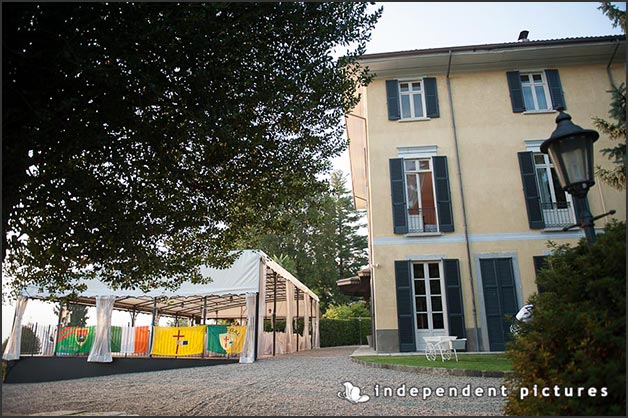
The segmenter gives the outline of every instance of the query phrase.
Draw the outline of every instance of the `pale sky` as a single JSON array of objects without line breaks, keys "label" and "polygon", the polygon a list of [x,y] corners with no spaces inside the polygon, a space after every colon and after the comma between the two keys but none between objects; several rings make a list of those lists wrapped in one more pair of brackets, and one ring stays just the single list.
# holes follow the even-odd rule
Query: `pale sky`
[{"label": "pale sky", "polygon": [[[443,47],[512,42],[516,42],[521,30],[529,30],[528,38],[533,41],[562,38],[621,34],[621,28],[613,28],[609,19],[598,10],[599,2],[513,3],[453,3],[412,2],[408,3],[376,3],[384,6],[384,12],[374,31],[366,53],[377,53]],[[53,314],[51,304],[30,300],[22,323],[36,322],[42,325],[56,324],[57,319]],[[2,340],[9,336],[15,310],[12,306],[2,305]],[[334,168],[349,172],[349,158],[346,152],[334,161]],[[128,313],[115,313],[113,320],[115,325],[126,325],[129,320]],[[138,325],[148,325],[151,318],[146,315],[139,319]],[[92,307],[88,324],[94,324],[95,311]],[[626,3],[614,3],[624,10]]]}]

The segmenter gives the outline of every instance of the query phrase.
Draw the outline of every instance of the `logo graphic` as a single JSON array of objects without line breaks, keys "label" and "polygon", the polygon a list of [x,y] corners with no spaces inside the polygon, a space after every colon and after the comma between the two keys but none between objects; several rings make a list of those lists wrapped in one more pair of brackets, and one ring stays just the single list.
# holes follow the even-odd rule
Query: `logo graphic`
[{"label": "logo graphic", "polygon": [[229,352],[231,348],[234,343],[235,336],[233,334],[229,333],[224,333],[226,334],[219,334],[220,342],[222,348],[227,352]]},{"label": "logo graphic", "polygon": [[342,391],[338,392],[338,398],[345,399],[354,404],[362,403],[369,401],[370,397],[367,395],[361,395],[360,393],[361,389],[359,387],[355,386],[350,382],[346,382],[342,383],[345,387],[345,391],[343,393]]},{"label": "logo graphic", "polygon": [[79,347],[83,345],[87,340],[89,332],[89,328],[76,328],[74,334],[75,340]]}]

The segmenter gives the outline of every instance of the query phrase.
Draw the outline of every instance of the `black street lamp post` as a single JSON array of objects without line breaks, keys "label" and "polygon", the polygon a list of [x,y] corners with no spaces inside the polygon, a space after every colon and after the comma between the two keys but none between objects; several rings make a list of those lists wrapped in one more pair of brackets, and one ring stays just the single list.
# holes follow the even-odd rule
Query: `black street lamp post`
[{"label": "black street lamp post", "polygon": [[595,243],[594,220],[616,212],[613,210],[605,214],[593,217],[590,212],[587,202],[587,193],[594,184],[593,144],[599,137],[598,132],[580,127],[571,122],[571,116],[566,113],[562,109],[558,109],[560,112],[556,119],[557,127],[550,137],[542,143],[540,148],[542,152],[549,155],[555,167],[562,188],[573,196],[577,203],[576,207],[580,209],[578,224],[563,228],[565,230],[578,226],[582,227],[589,243]]}]

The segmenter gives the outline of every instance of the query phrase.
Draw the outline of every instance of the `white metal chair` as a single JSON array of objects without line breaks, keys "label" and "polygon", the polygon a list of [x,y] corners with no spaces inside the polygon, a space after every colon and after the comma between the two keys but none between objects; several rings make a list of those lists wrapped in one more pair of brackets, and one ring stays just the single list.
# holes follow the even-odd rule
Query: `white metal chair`
[{"label": "white metal chair", "polygon": [[423,337],[426,342],[425,352],[426,358],[430,361],[435,361],[437,356],[440,355],[442,361],[449,360],[452,358],[452,354],[458,362],[457,349],[465,349],[467,338],[459,339],[455,336],[435,336],[431,337]]}]

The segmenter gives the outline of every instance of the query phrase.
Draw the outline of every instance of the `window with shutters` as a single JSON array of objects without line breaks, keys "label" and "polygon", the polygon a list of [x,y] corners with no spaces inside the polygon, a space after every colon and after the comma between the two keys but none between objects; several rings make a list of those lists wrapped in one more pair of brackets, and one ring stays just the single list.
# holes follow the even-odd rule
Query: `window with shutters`
[{"label": "window with shutters", "polygon": [[403,80],[392,79],[386,81],[386,94],[388,119],[398,121],[428,120],[432,118],[438,118],[440,114],[439,107],[437,87],[437,82],[435,77],[418,77],[413,79]]},{"label": "window with shutters", "polygon": [[547,70],[525,71],[510,71],[506,73],[508,86],[513,113],[540,113],[551,112],[560,108],[565,109],[567,108],[560,78],[559,71],[555,69],[545,69]]},{"label": "window with shutters", "polygon": [[434,180],[432,170],[432,158],[421,158],[419,159],[408,159],[404,160],[407,207],[408,233],[429,232],[438,232],[438,226],[436,204],[434,188]]}]

